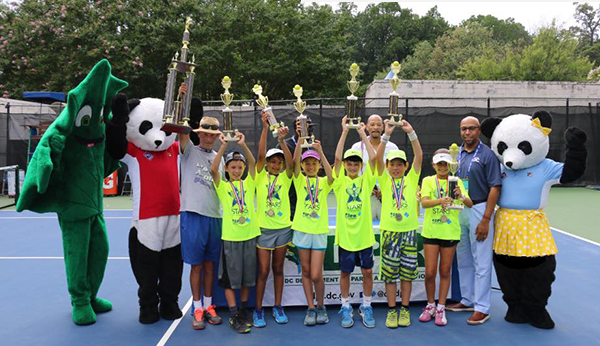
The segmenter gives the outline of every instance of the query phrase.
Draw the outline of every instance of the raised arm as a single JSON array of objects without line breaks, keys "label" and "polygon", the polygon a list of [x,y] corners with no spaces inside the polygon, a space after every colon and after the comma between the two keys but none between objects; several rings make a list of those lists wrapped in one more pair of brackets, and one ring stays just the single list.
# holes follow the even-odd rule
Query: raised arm
[{"label": "raised arm", "polygon": [[342,132],[337,145],[335,153],[334,168],[336,176],[339,176],[340,171],[342,164],[343,155],[344,147],[346,139],[349,129],[346,123],[346,116],[343,116],[341,125],[342,127]]},{"label": "raised arm", "polygon": [[395,128],[395,126],[389,124],[389,118],[384,121],[385,130],[380,143],[377,149],[376,157],[377,175],[382,175],[385,168],[385,164],[384,160],[386,145],[388,143],[391,136]]},{"label": "raised arm", "polygon": [[[365,124],[361,122],[361,126],[357,131],[361,139],[361,140],[367,151],[369,160],[368,159],[369,168],[372,172],[376,172],[376,153],[365,131],[366,126]],[[385,152],[385,147],[384,150]]]},{"label": "raised arm", "polygon": [[294,173],[294,177],[298,177],[299,176],[301,167],[300,166],[301,153],[302,149],[301,146],[304,142],[304,138],[299,138],[294,151],[294,158],[293,156],[294,164],[294,168],[293,166]]},{"label": "raised arm", "polygon": [[256,171],[256,164],[255,159],[252,153],[248,147],[245,141],[245,136],[243,133],[239,132],[235,136],[239,138],[238,145],[243,149],[244,153],[244,155],[246,158],[247,163],[248,173],[252,178],[253,179],[255,179]]},{"label": "raised arm", "polygon": [[420,143],[416,134],[412,126],[404,119],[402,122],[402,130],[408,135],[413,151],[414,155],[413,164],[413,168],[417,174],[421,172],[422,161],[423,157],[423,152]]},{"label": "raised arm", "polygon": [[321,143],[319,140],[315,140],[315,142],[313,145],[313,149],[318,153],[321,158],[321,161],[323,165],[324,170],[328,179],[328,184],[332,185],[333,181],[332,169],[324,153],[322,148]]},{"label": "raised arm", "polygon": [[215,157],[211,166],[211,173],[215,186],[219,187],[220,180],[220,176],[219,167],[223,157],[224,153],[227,148],[228,142],[224,140],[224,136],[222,133],[219,138],[221,145]]},{"label": "raised arm", "polygon": [[256,172],[261,172],[266,162],[266,147],[267,137],[269,126],[267,119],[267,112],[261,111],[262,130],[259,142],[258,151],[258,158],[256,168]]},{"label": "raised arm", "polygon": [[285,143],[285,139],[289,132],[289,128],[287,126],[278,128],[278,142],[281,148],[284,153],[285,162],[286,166],[286,173],[289,179],[292,177],[294,164],[292,155],[288,147]]}]

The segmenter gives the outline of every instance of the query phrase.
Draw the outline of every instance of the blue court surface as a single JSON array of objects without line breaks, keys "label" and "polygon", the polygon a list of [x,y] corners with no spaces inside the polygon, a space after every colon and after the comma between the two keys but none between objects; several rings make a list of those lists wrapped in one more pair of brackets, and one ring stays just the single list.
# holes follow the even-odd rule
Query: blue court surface
[{"label": "blue court surface", "polygon": [[[271,317],[267,307],[267,327],[262,329],[253,328],[251,334],[239,335],[232,331],[226,323],[218,326],[209,325],[202,332],[191,329],[190,303],[189,268],[185,268],[180,303],[185,316],[179,321],[161,321],[150,326],[138,323],[137,288],[127,256],[127,241],[131,210],[105,211],[111,249],[104,281],[99,296],[111,300],[114,306],[113,311],[99,315],[96,323],[86,327],[77,326],[72,322],[69,298],[67,290],[59,225],[54,214],[17,213],[13,211],[0,211],[0,261],[2,309],[0,315],[0,345],[133,345],[400,345],[561,345],[600,345],[600,302],[598,295],[600,284],[600,245],[557,231],[553,231],[558,247],[556,279],[548,310],[557,324],[554,330],[540,330],[527,325],[510,324],[502,320],[507,309],[499,291],[494,289],[490,322],[480,326],[469,326],[466,322],[470,312],[447,312],[449,324],[445,327],[436,327],[433,322],[419,323],[418,318],[424,303],[419,301],[411,305],[411,327],[391,330],[384,326],[387,309],[386,305],[375,305],[376,328],[368,329],[363,326],[355,308],[355,325],[350,329],[340,328],[339,306],[329,306],[330,324],[311,327],[302,326],[305,308],[286,308],[291,323],[278,326]],[[226,320],[229,311],[218,309],[219,314]]]}]

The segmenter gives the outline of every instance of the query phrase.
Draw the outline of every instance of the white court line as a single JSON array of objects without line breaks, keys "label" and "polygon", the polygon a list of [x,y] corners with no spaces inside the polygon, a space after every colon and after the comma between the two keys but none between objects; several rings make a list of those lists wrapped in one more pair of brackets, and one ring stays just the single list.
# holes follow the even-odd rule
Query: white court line
[{"label": "white court line", "polygon": [[182,317],[172,322],[171,326],[169,328],[157,344],[157,346],[164,346],[181,321],[186,315],[192,304],[193,298],[194,297],[190,297],[190,298],[184,307],[183,311],[182,312]]},{"label": "white court line", "polygon": [[[32,257],[34,256],[28,257],[22,257],[14,256],[12,257],[6,256],[2,257],[0,257],[0,260],[64,260],[64,257],[60,256],[42,256]],[[108,257],[109,260],[129,260],[129,257]]]},{"label": "white court line", "polygon": [[583,241],[600,247],[600,243],[595,242],[573,234],[567,232],[553,227],[550,227],[551,229],[563,234],[564,234]]}]

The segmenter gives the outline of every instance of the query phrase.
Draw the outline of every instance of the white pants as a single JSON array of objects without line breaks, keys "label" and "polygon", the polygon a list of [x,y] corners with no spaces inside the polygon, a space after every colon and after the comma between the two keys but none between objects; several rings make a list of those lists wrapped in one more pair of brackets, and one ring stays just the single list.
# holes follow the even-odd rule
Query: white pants
[{"label": "white pants", "polygon": [[461,294],[462,298],[461,303],[467,306],[473,306],[475,310],[488,315],[490,309],[491,301],[492,256],[493,258],[494,219],[493,215],[489,225],[489,232],[487,238],[483,241],[477,241],[475,231],[483,216],[488,203],[484,202],[473,206],[473,208],[465,208],[460,214],[461,234],[461,238],[457,248],[457,255]]},{"label": "white pants", "polygon": [[180,229],[179,215],[170,215],[153,218],[140,220],[132,220],[131,227],[135,227],[137,229],[138,241],[153,251],[159,252],[164,249],[168,249],[180,244]]}]

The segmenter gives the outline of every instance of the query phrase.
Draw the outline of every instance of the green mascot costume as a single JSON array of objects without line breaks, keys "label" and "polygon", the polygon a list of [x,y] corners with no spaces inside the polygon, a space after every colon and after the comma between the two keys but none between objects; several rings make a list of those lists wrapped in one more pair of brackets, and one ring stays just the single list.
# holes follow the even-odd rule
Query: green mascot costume
[{"label": "green mascot costume", "polygon": [[68,93],[66,107],[42,136],[27,170],[22,192],[17,204],[17,211],[29,210],[40,213],[51,212],[57,213],[62,235],[68,287],[71,298],[74,323],[81,325],[91,324],[96,321],[96,313],[112,310],[112,303],[96,296],[103,279],[109,251],[107,234],[103,214],[103,179],[119,167],[119,163],[105,150],[106,126],[112,126],[108,120],[114,95],[126,87],[127,83],[111,75],[111,66],[107,60],[101,60],[79,85]]}]

